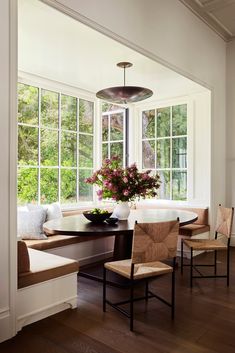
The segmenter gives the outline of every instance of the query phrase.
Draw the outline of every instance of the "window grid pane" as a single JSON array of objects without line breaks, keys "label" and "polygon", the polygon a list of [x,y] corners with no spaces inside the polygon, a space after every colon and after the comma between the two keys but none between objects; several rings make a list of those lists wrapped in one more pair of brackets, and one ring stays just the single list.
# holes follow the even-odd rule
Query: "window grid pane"
[{"label": "window grid pane", "polygon": [[[19,166],[18,171],[18,202],[21,204],[28,202],[50,203],[56,201],[60,201],[63,203],[73,203],[79,201],[80,190],[87,188],[84,179],[92,174],[93,170],[93,124],[94,106],[93,102],[86,101],[75,97],[19,83],[18,128],[19,132],[18,139],[18,162]],[[93,190],[88,190],[87,196],[84,194],[81,200],[87,200],[91,201],[93,198]]]},{"label": "window grid pane", "polygon": [[187,200],[187,104],[181,104],[183,105],[178,105],[142,111],[142,168],[157,171],[160,175],[161,185],[158,194],[161,199],[183,200]]},{"label": "window grid pane", "polygon": [[58,124],[59,104],[59,94],[56,92],[51,91],[43,89],[41,91],[41,125],[47,127],[51,127],[58,128]]},{"label": "window grid pane", "polygon": [[102,104],[102,119],[101,117],[102,125],[102,147],[101,145],[102,153],[102,161],[106,158],[111,158],[114,156],[119,156],[121,160],[120,165],[125,167],[125,153],[126,155],[125,146],[126,135],[125,126],[125,109],[121,107],[117,106],[104,102]]}]

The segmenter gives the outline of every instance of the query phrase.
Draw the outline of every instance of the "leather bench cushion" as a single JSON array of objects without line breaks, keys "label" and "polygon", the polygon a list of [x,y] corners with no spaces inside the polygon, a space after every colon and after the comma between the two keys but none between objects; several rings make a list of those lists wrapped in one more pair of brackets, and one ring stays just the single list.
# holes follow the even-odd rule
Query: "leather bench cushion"
[{"label": "leather bench cushion", "polygon": [[66,258],[52,254],[47,253],[33,249],[28,249],[30,261],[30,271],[19,274],[18,279],[18,288],[22,288],[25,287],[46,281],[72,273],[78,272],[78,263],[77,261]]},{"label": "leather bench cushion", "polygon": [[94,235],[84,236],[54,235],[49,235],[47,239],[43,240],[25,240],[25,242],[28,248],[30,248],[38,250],[42,250],[42,251],[51,249],[65,246],[88,241],[93,240],[95,240],[103,237],[103,235],[102,234],[96,235],[94,232]]},{"label": "leather bench cushion", "polygon": [[53,236],[48,236],[48,238],[43,240],[25,240],[25,242],[28,248],[39,250],[46,250],[54,248],[78,243],[80,241],[79,237],[75,236],[55,235],[51,235]]},{"label": "leather bench cushion", "polygon": [[18,272],[19,274],[27,272],[30,270],[30,261],[29,256],[28,249],[24,241],[20,240],[17,243],[17,247],[18,255],[17,253],[18,265]]},{"label": "leather bench cushion", "polygon": [[191,224],[179,227],[179,234],[182,235],[191,237],[192,236],[206,232],[210,231],[210,226],[208,225],[202,225],[193,223]]}]

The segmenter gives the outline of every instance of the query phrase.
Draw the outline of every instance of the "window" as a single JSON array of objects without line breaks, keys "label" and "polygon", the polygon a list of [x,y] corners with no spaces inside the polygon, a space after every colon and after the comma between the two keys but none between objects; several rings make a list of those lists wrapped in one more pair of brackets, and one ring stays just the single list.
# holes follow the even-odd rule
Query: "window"
[{"label": "window", "polygon": [[187,200],[187,107],[186,103],[181,105],[178,105],[142,111],[142,169],[151,169],[160,173],[161,187],[159,191],[159,198],[163,199],[178,200]]},{"label": "window", "polygon": [[93,173],[93,121],[94,111],[93,102],[60,93],[20,83],[18,85],[18,202],[21,204],[28,202],[50,203],[56,201],[63,203],[72,203],[80,201],[91,201],[93,198],[93,192],[92,187],[83,181]]},{"label": "window", "polygon": [[120,157],[122,166],[126,166],[126,159],[125,157],[127,153],[126,149],[126,109],[121,107],[106,103],[102,103],[102,160],[106,158],[110,158],[115,155]]}]

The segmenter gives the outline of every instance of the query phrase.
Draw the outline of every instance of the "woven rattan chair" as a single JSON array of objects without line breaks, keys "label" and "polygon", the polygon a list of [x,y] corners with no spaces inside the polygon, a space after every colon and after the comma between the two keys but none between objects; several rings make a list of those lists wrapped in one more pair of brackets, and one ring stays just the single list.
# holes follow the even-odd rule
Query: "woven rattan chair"
[{"label": "woven rattan chair", "polygon": [[[234,208],[226,208],[219,205],[217,216],[216,226],[215,231],[215,238],[210,240],[204,239],[190,239],[192,240],[184,239],[181,240],[181,274],[183,274],[183,266],[190,266],[190,286],[193,287],[193,278],[227,278],[227,286],[229,286],[229,268],[230,246],[230,242],[234,211]],[[194,264],[193,259],[193,251],[214,251],[214,260],[213,264]],[[217,275],[217,251],[227,251],[227,270],[226,274],[222,275]],[[184,264],[183,257],[183,247],[184,243],[190,250],[190,264]],[[214,275],[204,275],[199,271],[198,267],[206,267],[214,267]],[[194,275],[194,271],[196,271],[198,275]],[[218,239],[218,234],[220,236]]]},{"label": "woven rattan chair", "polygon": [[[104,269],[103,292],[103,311],[106,312],[106,305],[107,303],[130,319],[130,330],[133,331],[133,305],[134,301],[145,299],[146,301],[150,298],[154,297],[171,307],[171,313],[172,319],[174,318],[175,290],[175,262],[177,247],[177,241],[179,230],[179,220],[174,221],[154,223],[136,223],[134,229],[132,251],[132,255],[131,259],[104,263]],[[106,270],[112,271],[130,280],[130,299],[117,303],[113,303],[106,299]],[[172,281],[171,302],[169,302],[150,291],[148,284],[149,279],[155,277],[171,273],[172,273]],[[134,298],[134,285],[141,281],[145,281],[145,295],[142,297]],[[122,305],[130,302],[130,312],[128,312],[121,307]],[[167,259],[172,259],[172,266],[161,262]]]}]

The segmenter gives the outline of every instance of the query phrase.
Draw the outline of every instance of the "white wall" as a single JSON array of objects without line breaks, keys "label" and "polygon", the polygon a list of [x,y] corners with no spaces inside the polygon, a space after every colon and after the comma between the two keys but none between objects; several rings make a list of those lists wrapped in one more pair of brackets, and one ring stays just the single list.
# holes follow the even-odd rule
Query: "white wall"
[{"label": "white wall", "polygon": [[210,148],[211,142],[211,101],[210,92],[204,92],[206,93],[199,94],[192,96],[193,104],[193,159],[194,163],[193,168],[193,189],[191,203],[196,205],[209,206],[210,202],[211,194],[210,182],[211,178],[211,152]]},{"label": "white wall", "polygon": [[211,207],[212,223],[214,220],[214,216],[217,205],[225,202],[225,92],[226,48],[225,42],[193,14],[178,0],[149,0],[145,1],[139,0],[100,0],[98,6],[96,0],[41,0],[51,5],[110,36],[148,56],[182,73],[200,83],[204,83],[212,89],[212,96],[211,145]]},{"label": "white wall", "polygon": [[[227,172],[227,176],[226,181],[227,181],[226,188],[227,202],[228,206],[235,206],[235,40],[228,43],[227,48],[227,97],[226,95],[227,101],[227,160],[227,164],[226,168]],[[233,229],[233,242],[235,245],[235,229]]]},{"label": "white wall", "polygon": [[[10,73],[10,69],[11,59],[14,59],[14,53],[10,53],[10,5],[14,4],[14,1],[4,0],[0,2],[0,43],[1,47],[0,84],[0,169],[0,222],[1,226],[0,235],[0,342],[5,339],[9,338],[15,333],[14,328],[14,297],[16,285],[16,268],[15,264],[16,260],[15,248],[16,236],[12,237],[12,229],[16,228],[11,223],[15,223],[14,214],[11,214],[11,195],[16,193],[11,188],[11,174],[10,163],[11,159],[10,154],[11,149],[10,146],[11,110],[15,105],[14,103],[10,104],[11,76],[16,72],[16,60],[14,65],[15,69]],[[16,20],[14,16],[14,11],[12,11],[12,20]],[[15,165],[14,154],[12,160]]]}]

